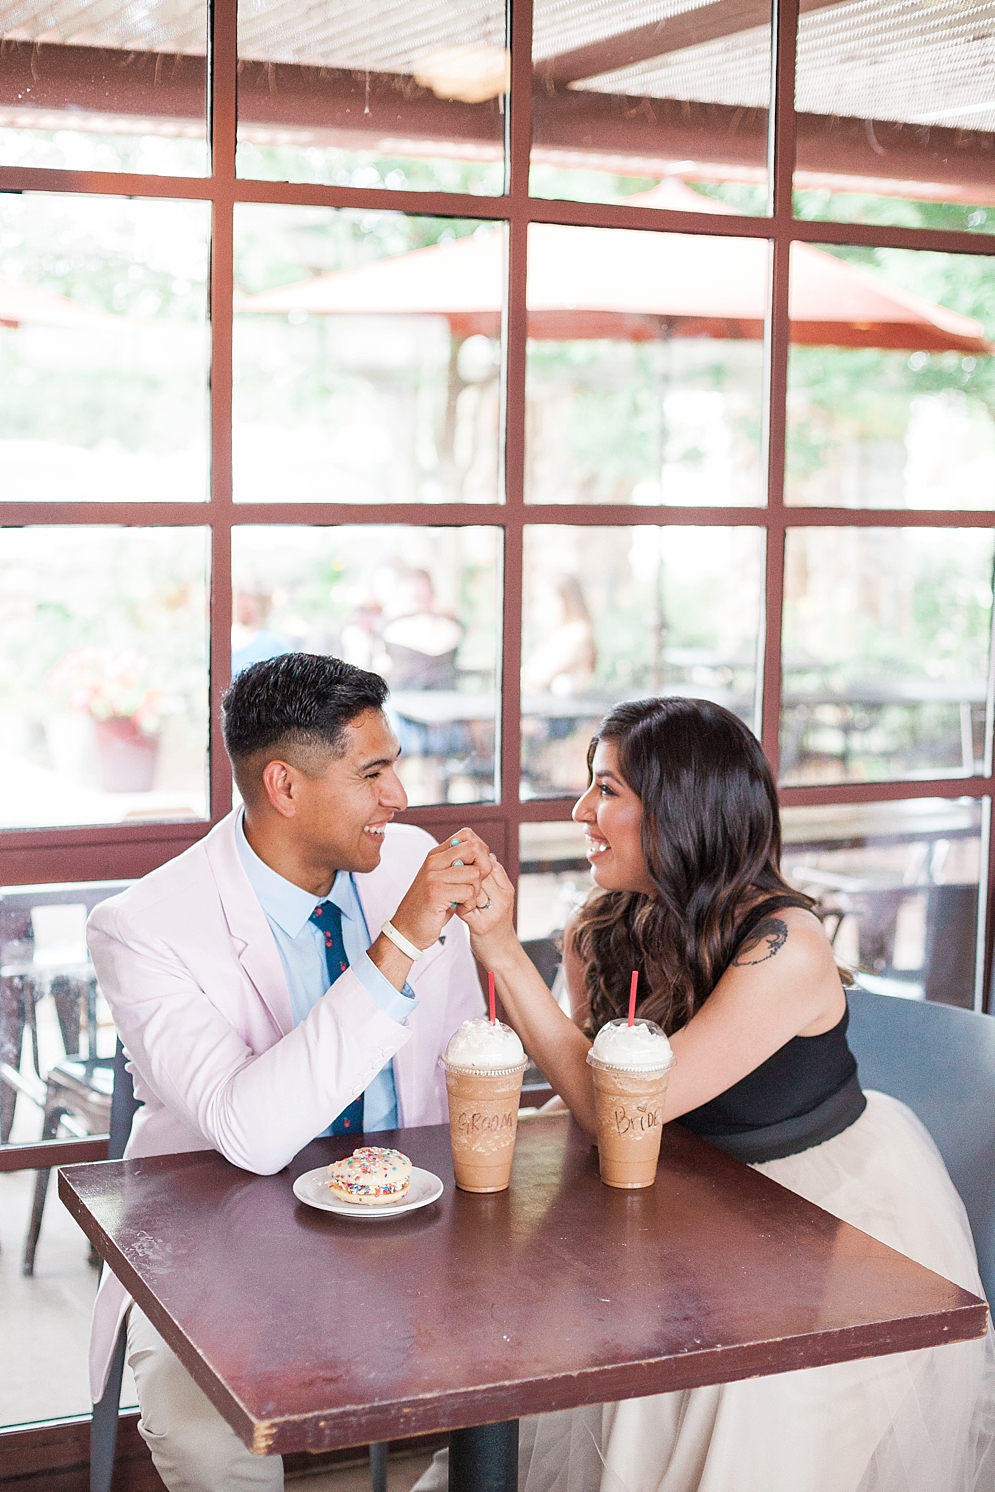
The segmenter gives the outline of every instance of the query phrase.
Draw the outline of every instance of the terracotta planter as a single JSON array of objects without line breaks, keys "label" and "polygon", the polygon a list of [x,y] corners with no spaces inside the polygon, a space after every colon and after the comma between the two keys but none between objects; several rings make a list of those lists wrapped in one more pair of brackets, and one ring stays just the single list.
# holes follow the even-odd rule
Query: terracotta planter
[{"label": "terracotta planter", "polygon": [[151,791],[153,787],[159,743],[158,737],[143,733],[130,717],[111,717],[96,722],[97,761],[100,787],[106,792],[133,793]]}]

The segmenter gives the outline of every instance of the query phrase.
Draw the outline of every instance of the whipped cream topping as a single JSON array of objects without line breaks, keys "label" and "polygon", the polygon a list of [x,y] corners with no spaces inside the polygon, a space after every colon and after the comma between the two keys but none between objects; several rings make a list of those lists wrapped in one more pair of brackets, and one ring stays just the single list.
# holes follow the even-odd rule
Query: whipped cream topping
[{"label": "whipped cream topping", "polygon": [[451,1066],[473,1068],[502,1068],[514,1066],[525,1059],[525,1052],[518,1035],[508,1026],[500,1022],[493,1024],[486,1018],[476,1018],[464,1022],[452,1036],[446,1049],[444,1061]]},{"label": "whipped cream topping", "polygon": [[674,1059],[670,1044],[663,1030],[655,1022],[639,1019],[630,1027],[625,1019],[618,1019],[608,1023],[598,1031],[590,1053],[599,1062],[608,1066],[632,1070],[649,1070],[669,1067]]}]

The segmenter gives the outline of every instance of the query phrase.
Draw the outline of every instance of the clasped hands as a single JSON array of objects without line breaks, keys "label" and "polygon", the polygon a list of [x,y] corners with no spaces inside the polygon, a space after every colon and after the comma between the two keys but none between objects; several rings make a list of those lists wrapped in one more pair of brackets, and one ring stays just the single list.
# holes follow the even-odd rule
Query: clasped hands
[{"label": "clasped hands", "polygon": [[420,948],[426,948],[436,941],[453,915],[457,915],[467,924],[476,946],[478,938],[500,931],[513,933],[513,887],[504,870],[485,842],[471,828],[463,827],[429,853],[392,919],[393,924],[402,935]]}]

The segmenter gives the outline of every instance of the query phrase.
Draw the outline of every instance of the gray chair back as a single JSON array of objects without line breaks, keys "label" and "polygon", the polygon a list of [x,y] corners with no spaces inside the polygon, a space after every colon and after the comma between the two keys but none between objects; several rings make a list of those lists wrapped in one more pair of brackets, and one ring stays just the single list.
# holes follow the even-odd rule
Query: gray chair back
[{"label": "gray chair back", "polygon": [[995,1307],[995,1018],[945,1005],[877,994],[857,986],[849,991],[850,1019],[848,1039],[857,1060],[861,1085],[897,1097],[917,1114],[940,1150],[952,1180],[966,1206],[977,1250],[980,1274],[989,1303]]}]

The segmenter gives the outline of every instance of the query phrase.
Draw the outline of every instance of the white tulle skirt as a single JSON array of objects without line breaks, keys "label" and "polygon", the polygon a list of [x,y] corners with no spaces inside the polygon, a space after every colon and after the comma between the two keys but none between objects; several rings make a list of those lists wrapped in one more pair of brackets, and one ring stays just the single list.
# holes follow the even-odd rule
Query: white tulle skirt
[{"label": "white tulle skirt", "polygon": [[[990,1326],[986,1339],[567,1411],[521,1421],[520,1492],[995,1492],[995,1350]],[[887,1095],[869,1091],[866,1112],[842,1134],[799,1155],[757,1165],[758,1171],[975,1294],[982,1294],[968,1219],[932,1139],[911,1110]],[[442,1457],[418,1484],[419,1492],[445,1485]]]}]

